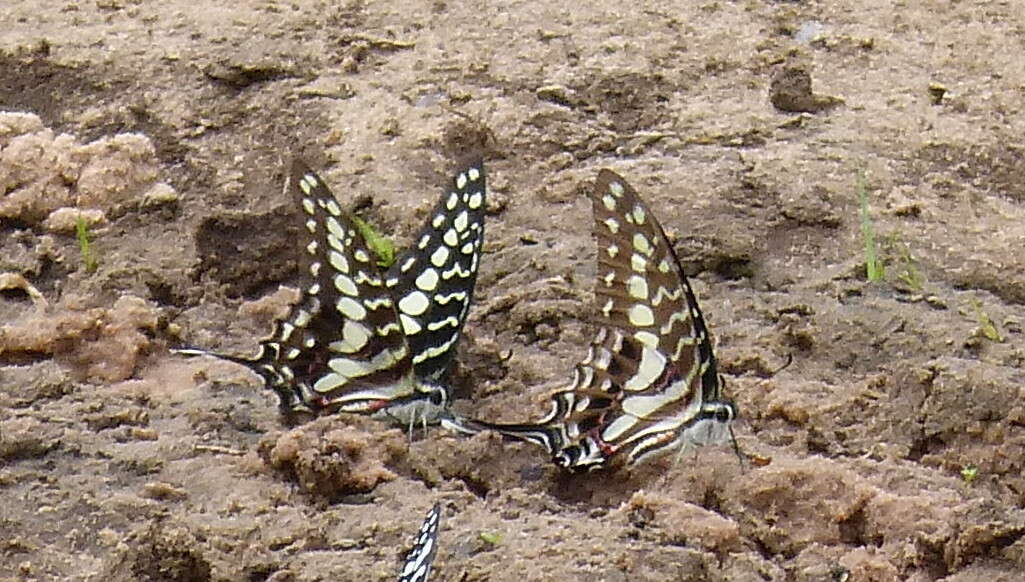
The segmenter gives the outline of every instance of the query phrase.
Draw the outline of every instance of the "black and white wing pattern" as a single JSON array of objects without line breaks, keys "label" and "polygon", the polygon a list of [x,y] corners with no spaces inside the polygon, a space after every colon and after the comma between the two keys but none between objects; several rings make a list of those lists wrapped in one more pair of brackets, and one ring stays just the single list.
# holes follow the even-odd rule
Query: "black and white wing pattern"
[{"label": "black and white wing pattern", "polygon": [[412,548],[407,555],[401,572],[398,578],[398,582],[428,582],[433,561],[436,555],[441,513],[440,504],[435,504],[433,508],[429,510],[415,540]]},{"label": "black and white wing pattern", "polygon": [[401,255],[385,276],[386,285],[397,301],[399,316],[412,356],[416,377],[433,381],[441,381],[449,368],[473,298],[484,229],[485,179],[483,165],[479,159],[475,159],[456,175],[452,189],[443,196],[416,237],[413,246]]},{"label": "black and white wing pattern", "polygon": [[603,468],[619,458],[629,467],[688,444],[697,445],[723,441],[737,412],[735,405],[722,399],[720,381],[709,335],[695,296],[662,227],[635,190],[613,171],[601,170],[592,196],[598,259],[598,275],[595,290],[599,321],[602,325],[584,360],[576,366],[571,384],[551,394],[552,407],[547,417],[533,424],[500,424],[455,417],[443,420],[447,427],[466,433],[490,430],[538,444],[550,452],[555,463],[571,470]]},{"label": "black and white wing pattern", "polygon": [[213,355],[245,365],[263,377],[267,385],[278,394],[285,417],[326,412],[385,413],[401,422],[433,421],[448,402],[447,388],[441,382],[454,352],[473,294],[482,243],[486,189],[483,164],[479,156],[462,165],[414,244],[385,274],[380,273],[374,256],[350,216],[344,212],[321,178],[300,161],[294,161],[287,187],[300,210],[300,298],[284,320],[277,322],[272,337],[262,341],[256,357],[248,358],[191,349],[176,351],[189,355]]}]

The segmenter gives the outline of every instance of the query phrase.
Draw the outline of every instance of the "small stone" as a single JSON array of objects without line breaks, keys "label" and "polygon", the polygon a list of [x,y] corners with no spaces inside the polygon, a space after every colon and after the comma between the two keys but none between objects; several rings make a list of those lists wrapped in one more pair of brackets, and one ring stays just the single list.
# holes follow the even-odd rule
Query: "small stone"
[{"label": "small stone", "polygon": [[812,80],[811,75],[806,69],[798,67],[786,67],[777,73],[772,80],[770,87],[770,101],[779,111],[799,113],[803,112],[812,113],[826,110],[844,102],[842,99],[836,97],[817,95],[812,92]]},{"label": "small stone", "polygon": [[943,84],[936,82],[930,82],[928,86],[928,92],[930,96],[930,99],[933,105],[941,105],[948,90]]},{"label": "small stone", "polygon": [[180,197],[173,187],[165,183],[160,182],[153,185],[143,196],[143,207],[149,207],[167,204],[177,202]]},{"label": "small stone", "polygon": [[79,219],[84,222],[86,227],[90,228],[107,222],[105,214],[102,210],[96,209],[85,209],[69,207],[63,207],[57,209],[50,213],[43,223],[43,226],[51,232],[68,233],[75,233]]}]

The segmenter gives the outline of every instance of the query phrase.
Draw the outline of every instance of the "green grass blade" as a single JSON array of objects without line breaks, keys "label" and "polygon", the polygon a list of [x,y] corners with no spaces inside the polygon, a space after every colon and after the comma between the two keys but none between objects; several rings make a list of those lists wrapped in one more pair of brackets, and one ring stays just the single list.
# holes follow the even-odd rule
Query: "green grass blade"
[{"label": "green grass blade", "polygon": [[877,282],[884,279],[884,268],[878,256],[878,251],[873,224],[869,211],[868,196],[864,171],[859,171],[857,183],[857,188],[860,204],[861,227],[864,244],[864,253],[866,268],[866,275],[869,282]]},{"label": "green grass blade", "polygon": [[386,269],[395,263],[395,246],[391,240],[381,235],[367,222],[357,217],[353,216],[353,221],[369,248],[377,257],[377,263],[379,267]]},{"label": "green grass blade", "polygon": [[76,220],[76,237],[80,250],[81,255],[87,272],[93,272],[97,269],[98,265],[96,258],[92,252],[87,223],[80,213]]}]

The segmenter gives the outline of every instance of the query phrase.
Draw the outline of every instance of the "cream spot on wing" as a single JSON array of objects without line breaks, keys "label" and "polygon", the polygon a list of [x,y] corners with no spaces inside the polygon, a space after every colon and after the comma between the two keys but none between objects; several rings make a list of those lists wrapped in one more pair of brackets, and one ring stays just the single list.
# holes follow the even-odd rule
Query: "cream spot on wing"
[{"label": "cream spot on wing", "polygon": [[343,325],[342,333],[343,341],[350,350],[348,353],[353,353],[362,349],[369,340],[370,334],[365,326],[350,320]]},{"label": "cream spot on wing", "polygon": [[466,210],[462,210],[456,217],[453,224],[456,230],[461,232],[467,229],[468,223],[468,214]]},{"label": "cream spot on wing", "polygon": [[602,431],[601,435],[603,440],[607,442],[615,442],[623,434],[624,434],[638,422],[638,419],[631,416],[621,415]]},{"label": "cream spot on wing", "polygon": [[615,211],[616,207],[616,199],[607,194],[602,196],[602,201],[605,207],[609,211]]},{"label": "cream spot on wing", "polygon": [[637,225],[643,225],[645,221],[646,217],[645,210],[639,205],[634,207],[632,214],[635,221]]},{"label": "cream spot on wing", "polygon": [[428,330],[432,331],[436,331],[444,327],[449,326],[454,328],[459,326],[459,319],[453,316],[450,316],[442,320],[428,323],[427,326]]},{"label": "cream spot on wing", "polygon": [[647,256],[651,256],[653,250],[647,238],[642,233],[635,233],[633,237],[633,244],[635,249],[639,252]]},{"label": "cream spot on wing", "polygon": [[619,222],[615,219],[610,217],[605,220],[604,223],[608,229],[612,234],[617,234],[620,228]]},{"label": "cream spot on wing", "polygon": [[307,198],[302,199],[302,206],[305,213],[309,215],[314,215],[316,208],[313,201]]},{"label": "cream spot on wing", "polygon": [[457,232],[453,229],[449,228],[446,232],[443,237],[443,241],[450,247],[454,247],[458,244],[459,240]]},{"label": "cream spot on wing", "polygon": [[418,249],[422,250],[428,247],[431,237],[429,234],[424,234],[420,239],[417,244]]},{"label": "cream spot on wing", "polygon": [[366,263],[370,262],[370,256],[362,249],[356,249],[353,255],[356,260],[360,262]]},{"label": "cream spot on wing", "polygon": [[456,179],[456,185],[459,190],[463,190],[467,183],[467,175],[464,173],[460,173]]},{"label": "cream spot on wing", "polygon": [[627,282],[627,287],[629,295],[632,297],[639,300],[647,300],[648,296],[648,287],[646,279],[638,275],[632,275]]},{"label": "cream spot on wing", "polygon": [[436,294],[434,297],[435,302],[441,305],[445,305],[451,301],[456,300],[462,302],[467,298],[467,293],[464,291],[458,291],[447,295],[441,294]]},{"label": "cream spot on wing", "polygon": [[420,332],[422,328],[418,321],[404,313],[400,313],[399,318],[406,336],[414,335]]},{"label": "cream spot on wing", "polygon": [[602,308],[602,312],[604,316],[609,317],[611,312],[614,307],[614,301],[611,299],[609,299]]},{"label": "cream spot on wing", "polygon": [[337,290],[347,295],[354,297],[359,294],[358,288],[350,277],[342,274],[339,274],[334,277],[334,285]]},{"label": "cream spot on wing", "polygon": [[427,269],[416,278],[415,283],[416,287],[424,291],[432,291],[436,288],[439,281],[439,274],[433,269]]},{"label": "cream spot on wing", "polygon": [[442,272],[442,279],[448,280],[457,275],[461,278],[467,278],[475,272],[477,264],[476,260],[478,255],[474,255],[471,264],[470,270],[463,270],[462,266],[458,263],[454,263],[451,269]]},{"label": "cream spot on wing", "polygon": [[357,301],[349,297],[342,297],[336,303],[336,307],[341,314],[348,318],[356,320],[361,320],[365,318],[367,314],[366,308]]},{"label": "cream spot on wing", "polygon": [[429,298],[423,293],[419,291],[416,291],[408,294],[399,301],[399,309],[404,313],[415,316],[421,315],[426,311],[430,304]]},{"label": "cream spot on wing", "polygon": [[305,225],[307,229],[311,234],[316,233],[317,229],[317,222],[312,219],[305,221]]},{"label": "cream spot on wing", "polygon": [[610,271],[610,272],[603,276],[602,279],[604,282],[606,287],[611,287],[615,281],[615,272]]},{"label": "cream spot on wing", "polygon": [[647,261],[644,257],[635,253],[631,258],[631,263],[633,270],[639,273],[645,273]]},{"label": "cream spot on wing", "polygon": [[482,206],[483,200],[483,196],[482,192],[478,191],[472,194],[468,200],[468,204],[469,208],[476,210]]},{"label": "cream spot on wing", "polygon": [[347,260],[344,255],[332,249],[328,254],[328,258],[331,265],[337,272],[345,274],[349,273],[350,267]]},{"label": "cream spot on wing", "polygon": [[387,308],[392,306],[392,302],[389,296],[385,296],[372,299],[365,299],[364,303],[367,309],[374,310],[383,307]]},{"label": "cream spot on wing", "polygon": [[449,211],[453,210],[457,207],[459,200],[459,195],[455,192],[451,192],[446,202],[446,207]]},{"label": "cream spot on wing", "polygon": [[619,251],[618,245],[612,244],[606,250],[606,251],[610,258],[614,258],[618,255]]},{"label": "cream spot on wing", "polygon": [[469,169],[469,176],[470,180],[475,182],[479,180],[481,176],[479,169],[474,167]]},{"label": "cream spot on wing", "polygon": [[625,191],[624,186],[619,182],[614,181],[609,183],[609,189],[612,194],[618,198],[622,197]]},{"label": "cream spot on wing", "polygon": [[430,258],[433,265],[437,267],[441,267],[445,265],[449,257],[449,252],[448,248],[444,247],[438,247],[432,254]]},{"label": "cream spot on wing", "polygon": [[343,228],[339,222],[333,217],[328,217],[325,221],[329,234],[335,237],[340,241],[345,238],[345,232]]},{"label": "cream spot on wing", "polygon": [[441,227],[444,223],[446,219],[446,215],[443,213],[437,215],[433,218],[432,223],[433,228],[437,229]]},{"label": "cream spot on wing", "polygon": [[657,349],[659,344],[659,338],[653,333],[649,331],[639,331],[634,333],[633,337],[643,344],[653,349]]},{"label": "cream spot on wing", "polygon": [[638,365],[637,373],[624,383],[624,389],[632,391],[645,390],[654,384],[662,374],[666,365],[666,359],[658,350],[649,348],[642,349],[641,360]]},{"label": "cream spot on wing", "polygon": [[325,202],[325,207],[329,213],[333,216],[338,216],[341,214],[341,210],[335,200],[329,200]]},{"label": "cream spot on wing", "polygon": [[654,315],[652,311],[647,305],[639,304],[634,304],[628,311],[629,322],[633,325],[639,327],[644,327],[654,325]]}]

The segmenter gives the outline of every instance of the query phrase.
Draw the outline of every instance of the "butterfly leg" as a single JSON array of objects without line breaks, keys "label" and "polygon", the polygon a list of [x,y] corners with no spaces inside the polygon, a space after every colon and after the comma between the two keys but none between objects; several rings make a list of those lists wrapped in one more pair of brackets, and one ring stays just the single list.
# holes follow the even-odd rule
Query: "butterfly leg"
[{"label": "butterfly leg", "polygon": [[732,441],[733,448],[739,462],[742,474],[746,473],[746,468],[744,462],[744,458],[740,450],[736,437],[731,423],[728,427],[731,443]]}]

